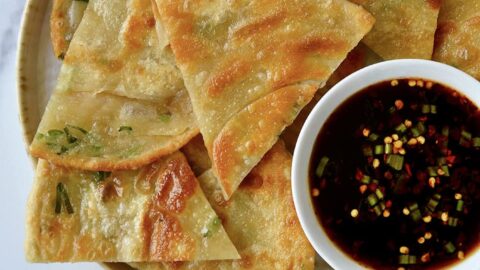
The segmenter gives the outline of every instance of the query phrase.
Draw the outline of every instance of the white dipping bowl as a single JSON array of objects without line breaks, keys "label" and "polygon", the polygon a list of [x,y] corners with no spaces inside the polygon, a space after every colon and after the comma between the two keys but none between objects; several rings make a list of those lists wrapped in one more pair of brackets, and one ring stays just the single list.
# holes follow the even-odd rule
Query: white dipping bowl
[{"label": "white dipping bowl", "polygon": [[[376,83],[396,79],[409,78],[422,79],[439,83],[455,90],[467,97],[478,107],[480,107],[480,82],[462,71],[447,65],[431,61],[406,59],[388,61],[369,66],[354,73],[335,85],[318,103],[308,117],[299,136],[293,157],[292,180],[293,197],[296,211],[303,229],[309,241],[322,258],[335,269],[344,270],[367,269],[367,266],[361,264],[342,251],[328,236],[317,219],[311,199],[309,183],[309,162],[316,139],[323,125],[336,108],[349,98],[361,90]],[[465,270],[480,269],[480,248],[462,261],[452,265],[452,269],[459,270]]]}]

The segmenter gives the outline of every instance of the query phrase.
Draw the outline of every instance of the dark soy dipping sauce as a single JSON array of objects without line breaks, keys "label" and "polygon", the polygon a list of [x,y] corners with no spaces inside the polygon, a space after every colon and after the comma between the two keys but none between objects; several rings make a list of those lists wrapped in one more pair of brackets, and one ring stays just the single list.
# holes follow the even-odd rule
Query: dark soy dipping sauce
[{"label": "dark soy dipping sauce", "polygon": [[[435,269],[453,265],[475,252],[480,242],[480,111],[472,102],[454,90],[440,84],[414,79],[400,79],[375,84],[359,92],[340,105],[328,119],[318,136],[310,162],[310,185],[312,192],[312,201],[318,218],[330,239],[346,253],[362,264],[377,269]],[[402,142],[402,147],[392,147],[397,140]]]}]

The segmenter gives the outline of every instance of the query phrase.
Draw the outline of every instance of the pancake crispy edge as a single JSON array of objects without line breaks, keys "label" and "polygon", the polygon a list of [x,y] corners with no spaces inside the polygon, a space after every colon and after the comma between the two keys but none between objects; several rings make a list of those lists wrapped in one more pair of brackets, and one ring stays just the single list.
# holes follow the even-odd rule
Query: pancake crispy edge
[{"label": "pancake crispy edge", "polygon": [[[324,83],[348,53],[371,28],[374,20],[364,9],[347,1],[212,1],[198,1],[194,4],[180,0],[156,0],[156,6],[191,98],[194,111],[213,164],[213,170],[221,183],[225,198],[229,198],[243,179],[273,145],[284,128],[292,122],[298,113],[312,98],[316,89]],[[264,118],[253,117],[252,109]]]},{"label": "pancake crispy edge", "polygon": [[[129,1],[117,0],[90,0],[83,19],[75,34],[63,64],[57,85],[30,149],[32,155],[39,158],[47,159],[57,164],[81,169],[109,171],[123,169],[136,169],[177,150],[199,133],[188,95],[170,49],[159,45],[150,0],[133,0]],[[64,128],[69,128],[73,133],[71,126],[78,127],[87,132],[87,136],[80,134],[69,139]]]},{"label": "pancake crispy edge", "polygon": [[250,173],[229,201],[225,201],[212,170],[208,171],[199,178],[200,184],[212,206],[221,218],[226,231],[240,252],[241,259],[229,261],[193,262],[181,262],[156,264],[140,263],[130,264],[135,268],[143,270],[156,270],[167,269],[172,270],[195,269],[218,269],[222,270],[239,269],[273,269],[296,269],[313,270],[314,264],[315,252],[304,235],[295,212],[291,191],[291,158],[282,141],[278,141]]},{"label": "pancake crispy edge", "polygon": [[433,51],[435,31],[437,27],[437,20],[440,8],[441,0],[351,0],[366,8],[376,18],[376,22],[372,30],[364,37],[363,42],[379,55],[386,60],[404,58],[410,58],[431,59]]},{"label": "pancake crispy edge", "polygon": [[59,167],[42,160],[38,162],[37,175],[29,200],[27,217],[26,252],[28,260],[34,262],[58,262],[99,261],[110,262],[199,260],[218,259],[238,259],[238,253],[219,222],[219,219],[205,197],[184,156],[177,152],[137,171],[117,171],[110,174],[81,171]]},{"label": "pancake crispy edge", "polygon": [[478,80],[480,80],[480,2],[473,0],[463,0],[457,1],[447,0],[443,0],[443,5],[440,12],[439,21],[439,26],[436,33],[434,60],[448,64],[458,68],[470,74]]}]

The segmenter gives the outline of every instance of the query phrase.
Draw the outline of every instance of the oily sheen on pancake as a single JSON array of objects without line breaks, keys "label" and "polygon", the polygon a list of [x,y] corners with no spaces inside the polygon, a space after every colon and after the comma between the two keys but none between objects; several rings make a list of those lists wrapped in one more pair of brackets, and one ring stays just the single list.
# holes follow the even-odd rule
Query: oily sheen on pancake
[{"label": "oily sheen on pancake", "polygon": [[50,160],[56,164],[87,170],[102,170],[135,169],[150,163],[159,157],[176,151],[198,133],[189,98],[179,71],[175,65],[174,57],[169,47],[159,47],[150,0],[91,0],[88,5],[83,19],[73,38],[61,69],[57,86],[47,107],[36,136],[30,148],[32,156]]},{"label": "oily sheen on pancake", "polygon": [[218,269],[222,270],[241,269],[296,269],[310,270],[314,268],[314,259],[315,253],[303,233],[296,215],[293,203],[290,183],[291,157],[285,148],[284,144],[280,141],[264,156],[262,160],[251,172],[233,195],[230,200],[226,201],[212,171],[208,171],[199,178],[200,184],[211,204],[220,217],[227,232],[240,253],[241,260],[198,262],[183,262],[156,264],[150,263],[132,264],[135,268],[143,270],[170,269],[182,270],[187,269]]},{"label": "oily sheen on pancake", "polygon": [[224,230],[219,219],[205,197],[184,156],[177,152],[137,171],[117,171],[110,174],[81,171],[59,167],[42,160],[38,162],[37,175],[28,205],[26,244],[27,260],[34,262],[65,262],[88,261],[123,262],[148,261],[164,261],[238,259],[239,255]]},{"label": "oily sheen on pancake", "polygon": [[439,27],[436,34],[436,40],[434,56],[434,60],[448,64],[463,70],[476,78],[480,81],[480,2],[476,0],[463,0],[459,1],[453,0],[444,0],[439,17]]},{"label": "oily sheen on pancake", "polygon": [[53,6],[50,18],[50,32],[54,53],[58,58],[63,59],[68,49],[70,43],[76,30],[82,19],[84,11],[87,5],[88,1],[62,0],[53,0]]},{"label": "oily sheen on pancake", "polygon": [[441,0],[351,0],[366,8],[375,17],[376,22],[372,30],[365,37],[363,42],[379,55],[386,60],[404,58],[410,58],[431,59],[433,50],[435,31],[437,27],[437,19],[439,12]]},{"label": "oily sheen on pancake", "polygon": [[166,32],[190,96],[197,121],[213,164],[213,171],[220,181],[225,198],[229,198],[243,179],[273,145],[284,128],[292,122],[298,113],[312,98],[318,87],[322,85],[350,51],[372,27],[374,18],[361,7],[344,0],[332,1],[321,0],[273,1],[258,0],[229,1],[217,0],[213,1],[155,0],[160,19]]},{"label": "oily sheen on pancake", "polygon": [[282,140],[284,141],[288,150],[293,153],[298,137],[305,122],[308,116],[318,102],[329,89],[346,77],[356,71],[366,66],[382,61],[382,58],[377,55],[363,43],[361,43],[351,51],[346,58],[330,77],[325,86],[318,90],[314,97],[307,106],[305,106],[291,125],[287,127],[281,135]]}]

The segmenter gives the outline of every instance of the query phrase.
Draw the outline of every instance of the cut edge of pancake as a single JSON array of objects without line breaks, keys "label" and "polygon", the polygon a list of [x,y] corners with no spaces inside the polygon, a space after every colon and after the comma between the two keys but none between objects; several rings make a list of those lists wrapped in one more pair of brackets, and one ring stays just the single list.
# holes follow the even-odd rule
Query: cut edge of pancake
[{"label": "cut edge of pancake", "polygon": [[108,160],[108,158],[103,158],[93,157],[69,159],[50,151],[44,151],[43,149],[39,148],[30,147],[30,154],[35,157],[48,160],[55,164],[82,170],[101,171],[129,170],[136,169],[151,163],[162,157],[170,154],[178,150],[186,144],[199,133],[198,128],[189,128],[182,134],[175,136],[171,136],[170,143],[167,147],[163,147],[156,149],[154,148],[147,151],[140,156],[135,158],[127,158],[120,161],[116,161]]},{"label": "cut edge of pancake", "polygon": [[[27,221],[25,247],[27,260],[33,262],[66,262],[99,261],[116,262],[178,260],[220,260],[240,258],[238,252],[223,228],[222,224],[216,224],[213,232],[210,223],[218,217],[205,196],[184,155],[180,152],[176,152],[138,171],[114,172],[104,180],[97,182],[90,178],[93,174],[83,171],[57,166],[45,160],[40,160],[37,167],[37,175],[28,200]],[[69,191],[72,212],[68,212],[67,202],[62,203],[59,213],[57,211],[58,197],[55,199],[55,185],[58,194],[58,183],[64,183],[64,190]],[[114,226],[122,232],[113,238],[108,237],[112,231],[106,230],[105,226]],[[120,192],[115,187],[114,197],[104,184],[118,185]],[[132,241],[133,247],[123,247],[123,241]],[[208,228],[209,236],[205,235],[204,228]],[[126,207],[132,209],[126,212],[121,209]],[[97,247],[91,248],[92,241],[96,243]],[[84,224],[84,218],[91,220]],[[103,201],[105,193],[108,201]]]},{"label": "cut edge of pancake", "polygon": [[[220,187],[212,170],[208,170],[199,177],[199,182],[207,198],[224,223],[226,232],[230,234],[240,231],[246,231],[242,228],[251,228],[253,238],[247,238],[250,233],[246,232],[246,239],[241,236],[232,236],[232,240],[238,246],[242,258],[237,261],[222,261],[202,262],[198,261],[184,262],[138,263],[130,263],[129,265],[141,270],[186,269],[267,269],[275,258],[279,259],[277,266],[281,269],[301,269],[314,270],[315,253],[305,236],[298,221],[291,196],[291,181],[289,171],[291,164],[291,156],[288,152],[282,140],[278,140],[252,171],[229,201],[225,201]],[[263,234],[262,230],[253,230],[257,226],[263,226],[269,238],[275,237],[276,233],[281,235],[275,239],[276,243],[269,241],[260,244],[254,240]],[[255,212],[251,220],[241,221],[235,218],[240,208],[244,210],[245,206]],[[272,220],[268,218],[268,213],[274,209],[261,208],[267,206],[274,208],[278,215]],[[288,244],[293,244],[298,252],[291,253]],[[260,204],[257,211],[255,202],[249,204],[245,200],[253,200]],[[280,246],[284,236],[287,240],[284,246]],[[275,222],[276,218],[285,222]],[[255,221],[258,225],[252,225]]]},{"label": "cut edge of pancake", "polygon": [[[214,171],[221,186],[225,199],[229,199],[233,193],[243,180],[250,172],[246,167],[254,167],[271,148],[276,142],[280,134],[287,126],[291,124],[303,107],[310,102],[317,90],[316,84],[310,83],[306,83],[285,87],[277,90],[252,103],[238,113],[231,119],[226,124],[215,139],[212,153],[213,157],[212,163]],[[264,106],[272,106],[272,100],[277,101],[270,111],[263,111]],[[239,143],[246,148],[246,156],[243,151],[238,152],[237,146]],[[245,124],[251,124],[252,128],[247,129],[245,134],[242,129]],[[259,115],[263,116],[260,121],[256,121]]]},{"label": "cut edge of pancake", "polygon": [[[208,150],[213,163],[213,168],[223,188],[225,198],[229,198],[238,186],[241,181],[275,142],[283,129],[292,122],[298,112],[296,112],[292,119],[284,120],[285,124],[281,127],[275,128],[275,132],[264,136],[268,138],[263,142],[262,149],[258,150],[254,159],[248,160],[241,155],[235,156],[229,152],[236,149],[232,146],[227,149],[221,149],[223,144],[229,144],[229,138],[232,129],[228,126],[239,126],[234,121],[240,117],[234,115],[220,128],[218,134],[211,134],[210,138],[205,138]],[[156,7],[157,11],[160,15],[162,22],[166,23],[165,28],[169,34],[177,28],[183,29],[188,32],[189,20],[192,20],[192,14],[183,13],[175,8],[178,3],[169,3],[160,0],[156,0]],[[345,58],[347,53],[351,50],[372,27],[375,20],[363,7],[345,1],[345,5],[351,5],[351,10],[354,14],[355,20],[358,21],[358,34],[353,38],[347,39],[345,53],[341,50],[340,52],[346,54],[342,57]],[[195,63],[201,56],[191,59],[188,57],[186,52],[191,52],[193,48],[187,48],[186,40],[196,40],[198,44],[192,44],[201,46],[201,39],[198,40],[197,34],[189,33],[193,37],[176,34],[174,40],[178,41],[178,46],[173,46],[173,50],[177,60],[180,64],[180,70],[185,74],[186,70],[194,70]],[[316,89],[327,80],[325,79],[309,79],[301,76],[293,79],[291,83],[277,84],[279,88],[302,84],[312,84],[317,81]],[[273,89],[264,96],[258,97],[248,104],[247,108],[259,102],[259,100],[280,89]],[[248,140],[244,140],[246,145],[238,144],[236,148],[251,147],[247,144],[255,140],[255,138]],[[319,50],[327,50],[331,47],[327,45],[323,46],[319,45]],[[178,23],[175,19],[175,16],[180,16],[184,21]],[[307,51],[313,46],[306,40]],[[241,114],[246,109],[244,108],[237,111],[235,114]],[[253,134],[256,129],[251,129],[246,132]],[[238,172],[238,167],[244,167],[243,171]],[[196,104],[192,104],[195,112]],[[194,92],[186,86],[189,92]],[[308,70],[311,71],[310,75],[319,73],[311,73],[314,71]],[[338,61],[337,66],[342,62]],[[326,68],[331,69],[331,65]]]}]

